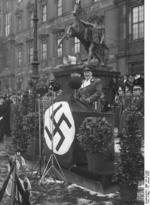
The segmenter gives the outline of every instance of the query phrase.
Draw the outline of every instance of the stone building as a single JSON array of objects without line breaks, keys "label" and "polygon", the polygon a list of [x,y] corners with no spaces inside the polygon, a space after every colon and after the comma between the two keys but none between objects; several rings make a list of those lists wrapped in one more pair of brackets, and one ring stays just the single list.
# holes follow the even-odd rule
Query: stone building
[{"label": "stone building", "polygon": [[[124,74],[131,72],[144,72],[144,33],[143,26],[144,24],[143,1],[135,0],[81,0],[81,6],[85,13],[85,19],[89,19],[93,16],[96,15],[100,17],[104,17],[105,35],[105,41],[109,49],[108,60],[108,66],[111,66],[111,71],[118,71]],[[10,92],[14,90],[26,88],[32,71],[33,49],[33,12],[35,0],[0,0],[0,42],[3,42],[3,48],[0,52],[0,56],[4,62],[0,64],[0,79],[1,91]],[[72,23],[73,19],[72,12],[74,8],[75,0],[37,0],[38,4],[38,47],[39,69],[41,75],[45,73],[50,76],[53,68],[57,69],[58,65],[65,63],[66,56],[71,56],[76,57],[77,62],[83,61],[87,58],[87,54],[77,38],[73,38],[68,40],[64,40],[62,44],[59,48],[57,47],[67,27]]]},{"label": "stone building", "polygon": [[118,62],[118,70],[122,73],[138,73],[143,74],[144,72],[144,0],[115,0],[114,2],[117,6],[119,10],[119,39],[117,60]]}]

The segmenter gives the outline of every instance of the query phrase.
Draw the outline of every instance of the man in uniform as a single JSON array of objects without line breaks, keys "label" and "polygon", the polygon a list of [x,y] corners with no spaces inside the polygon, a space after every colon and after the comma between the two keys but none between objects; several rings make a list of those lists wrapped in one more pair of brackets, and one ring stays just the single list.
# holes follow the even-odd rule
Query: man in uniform
[{"label": "man in uniform", "polygon": [[89,66],[85,66],[84,71],[83,69],[84,80],[82,82],[80,89],[78,91],[78,97],[80,101],[84,103],[88,106],[92,107],[94,103],[95,107],[94,105],[95,109],[97,106],[97,101],[100,100],[100,99],[102,95],[102,84],[101,79],[100,79],[93,77],[93,75],[92,68]]},{"label": "man in uniform", "polygon": [[143,79],[140,77],[138,78],[134,81],[133,88],[133,101],[132,103],[134,107],[135,105],[135,108],[134,109],[139,112],[143,115],[144,115],[144,98],[143,94],[144,86],[144,79]]}]

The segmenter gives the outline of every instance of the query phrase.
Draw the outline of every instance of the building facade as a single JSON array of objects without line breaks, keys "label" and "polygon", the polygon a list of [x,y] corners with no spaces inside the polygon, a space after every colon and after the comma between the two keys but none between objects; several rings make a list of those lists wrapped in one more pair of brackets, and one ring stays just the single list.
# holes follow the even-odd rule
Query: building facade
[{"label": "building facade", "polygon": [[[122,74],[126,74],[130,72],[144,72],[144,26],[143,28],[144,19],[143,2],[138,0],[132,0],[128,1],[122,0],[81,0],[81,6],[84,11],[86,19],[90,19],[92,16],[96,15],[104,18],[105,36],[105,42],[109,49],[108,60],[108,66],[111,66],[112,70],[121,72]],[[3,63],[0,63],[0,85],[1,91],[6,93],[26,88],[32,72],[33,50],[33,13],[35,0],[0,0],[0,41],[3,45],[3,48],[0,52],[0,58],[3,59]],[[41,75],[45,73],[51,77],[51,69],[55,68],[59,65],[64,63],[66,56],[75,56],[78,62],[87,58],[87,54],[83,46],[77,38],[72,38],[68,40],[64,40],[62,44],[58,47],[58,45],[67,28],[73,21],[73,17],[72,13],[74,8],[75,0],[37,0],[38,6],[38,48],[39,70]]]},{"label": "building facade", "polygon": [[118,55],[118,61],[117,59],[118,65],[118,69],[121,73],[126,74],[130,73],[132,74],[137,73],[144,74],[144,1],[142,0],[115,0],[115,4],[118,6],[119,12],[119,34]]}]

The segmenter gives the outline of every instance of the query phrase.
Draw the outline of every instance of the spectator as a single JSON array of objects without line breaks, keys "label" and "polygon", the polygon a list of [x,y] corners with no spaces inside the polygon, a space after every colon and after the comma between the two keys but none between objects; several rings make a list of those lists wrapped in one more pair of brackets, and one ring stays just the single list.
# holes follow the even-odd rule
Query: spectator
[{"label": "spectator", "polygon": [[125,86],[125,90],[124,103],[124,109],[129,110],[131,109],[132,97],[133,97],[132,90],[127,86]]},{"label": "spectator", "polygon": [[110,91],[110,103],[113,104],[115,99],[115,97],[118,91],[118,83],[116,77],[114,77],[110,80],[109,84],[109,88],[111,88]]},{"label": "spectator", "polygon": [[24,158],[21,154],[21,150],[19,149],[18,149],[15,155],[16,165],[16,170],[19,175],[20,171],[21,173],[25,173],[29,171],[29,170],[27,166]]},{"label": "spectator", "polygon": [[118,92],[115,97],[114,107],[116,115],[115,120],[115,127],[119,127],[119,124],[122,112],[123,112],[125,104],[125,96],[124,87],[120,86],[118,88]]},{"label": "spectator", "polygon": [[125,87],[129,87],[127,88],[132,91],[133,90],[134,76],[130,74],[127,79],[125,83]]},{"label": "spectator", "polygon": [[115,97],[115,101],[114,104],[115,106],[119,106],[120,104],[124,104],[124,98],[125,94],[124,89],[122,86],[119,86],[118,89],[118,91]]},{"label": "spectator", "polygon": [[125,86],[124,81],[124,76],[120,75],[118,79],[118,86],[121,86],[123,88]]},{"label": "spectator", "polygon": [[133,98],[132,103],[134,107],[135,110],[139,112],[141,112],[141,113],[144,117],[144,97],[143,93],[144,87],[144,79],[140,77],[138,78],[134,81],[133,90]]},{"label": "spectator", "polygon": [[20,201],[22,202],[22,205],[27,205],[31,203],[27,203],[30,201],[31,191],[31,184],[29,180],[26,176],[25,174],[21,173],[20,175],[19,173],[19,178],[18,178],[22,187],[22,189],[24,192],[24,197],[23,199],[19,193],[18,195],[19,199],[17,200]]}]

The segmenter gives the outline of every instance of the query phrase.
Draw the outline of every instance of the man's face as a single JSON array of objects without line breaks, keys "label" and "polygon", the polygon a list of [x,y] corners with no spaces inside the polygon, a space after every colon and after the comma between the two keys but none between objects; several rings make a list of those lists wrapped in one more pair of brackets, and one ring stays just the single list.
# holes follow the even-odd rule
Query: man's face
[{"label": "man's face", "polygon": [[141,96],[142,92],[143,92],[141,87],[139,86],[134,86],[133,89],[133,95],[136,96]]},{"label": "man's face", "polygon": [[119,86],[118,92],[119,96],[123,96],[124,94],[124,92],[122,88],[120,87]]},{"label": "man's face", "polygon": [[19,151],[16,153],[18,157],[19,155],[20,157],[21,153]]},{"label": "man's face", "polygon": [[132,83],[134,82],[134,78],[131,74],[128,78],[128,81]]},{"label": "man's face", "polygon": [[127,97],[131,97],[132,95],[132,93],[130,89],[126,88],[125,91],[125,96]]},{"label": "man's face", "polygon": [[92,72],[90,71],[85,71],[84,74],[84,78],[87,80],[91,78],[92,76]]}]

